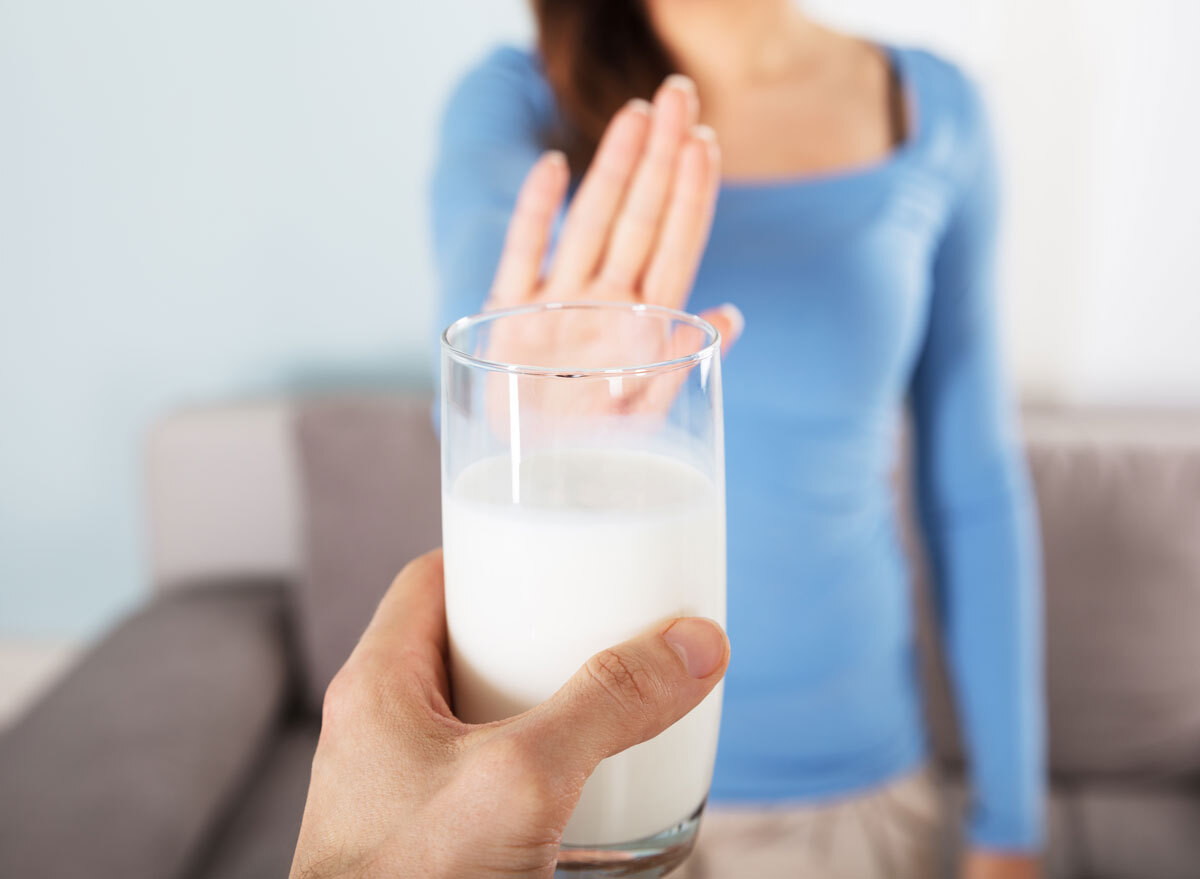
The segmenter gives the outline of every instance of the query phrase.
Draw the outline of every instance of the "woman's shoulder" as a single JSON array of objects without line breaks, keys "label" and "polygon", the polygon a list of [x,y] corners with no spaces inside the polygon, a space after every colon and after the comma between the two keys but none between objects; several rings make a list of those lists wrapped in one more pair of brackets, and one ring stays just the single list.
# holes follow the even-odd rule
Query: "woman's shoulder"
[{"label": "woman's shoulder", "polygon": [[539,56],[532,49],[509,45],[497,45],[486,52],[465,74],[464,81],[490,78],[495,77],[506,78],[514,82],[527,83],[544,79]]},{"label": "woman's shoulder", "polygon": [[963,67],[942,55],[927,49],[910,47],[897,47],[892,50],[902,67],[903,72],[924,100],[928,110],[967,121],[982,111],[981,89],[975,79]]},{"label": "woman's shoulder", "polygon": [[500,134],[527,134],[530,126],[540,129],[545,128],[553,116],[555,106],[552,92],[544,75],[539,57],[534,51],[512,46],[501,46],[492,49],[461,76],[451,92],[444,115],[443,126],[452,132],[458,130],[490,130]]},{"label": "woman's shoulder", "polygon": [[896,47],[891,50],[915,105],[917,131],[926,155],[933,161],[971,158],[987,148],[990,138],[987,113],[982,89],[973,76],[956,63],[926,48]]}]

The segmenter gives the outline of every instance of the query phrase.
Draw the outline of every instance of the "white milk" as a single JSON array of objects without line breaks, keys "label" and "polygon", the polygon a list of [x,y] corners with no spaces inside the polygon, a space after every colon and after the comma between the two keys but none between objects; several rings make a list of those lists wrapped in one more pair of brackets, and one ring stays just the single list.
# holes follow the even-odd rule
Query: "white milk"
[{"label": "white milk", "polygon": [[[508,458],[485,459],[465,469],[443,499],[446,594],[455,711],[466,722],[488,722],[517,714],[549,698],[592,654],[625,640],[657,621],[678,616],[706,616],[725,623],[725,527],[723,494],[700,471],[668,457],[647,452],[576,450],[530,457],[519,464],[519,504],[513,504],[513,467]],[[721,694],[720,687],[687,716],[659,736],[602,762],[587,784],[565,832],[564,843],[587,846],[630,842],[659,833],[691,815],[707,796],[717,744]]]}]

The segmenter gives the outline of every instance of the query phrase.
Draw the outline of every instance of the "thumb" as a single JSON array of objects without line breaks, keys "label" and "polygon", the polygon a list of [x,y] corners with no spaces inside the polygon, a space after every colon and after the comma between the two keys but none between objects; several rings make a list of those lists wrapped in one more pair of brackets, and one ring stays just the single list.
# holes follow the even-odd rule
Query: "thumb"
[{"label": "thumb", "polygon": [[728,303],[719,307],[707,310],[700,315],[717,329],[721,336],[721,354],[725,355],[740,336],[745,326],[745,319],[741,311],[734,305]]},{"label": "thumb", "polygon": [[702,618],[681,618],[661,625],[630,640],[594,655],[555,695],[522,718],[538,748],[559,774],[585,779],[603,759],[656,736],[699,704],[724,675],[731,651],[725,633],[715,621]]}]

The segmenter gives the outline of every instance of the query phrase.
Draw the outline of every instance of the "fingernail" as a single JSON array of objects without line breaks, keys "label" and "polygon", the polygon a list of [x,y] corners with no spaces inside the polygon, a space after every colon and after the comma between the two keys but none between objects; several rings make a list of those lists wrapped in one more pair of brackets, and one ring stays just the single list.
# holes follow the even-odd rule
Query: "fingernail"
[{"label": "fingernail", "polygon": [[692,79],[682,74],[671,74],[664,82],[664,87],[681,91],[687,96],[689,117],[693,119],[699,115],[699,99],[696,85]]},{"label": "fingernail", "polygon": [[706,144],[709,160],[714,163],[719,161],[720,152],[716,134],[712,128],[706,125],[700,125],[692,126],[690,136]]},{"label": "fingernail", "polygon": [[567,166],[567,160],[565,154],[558,150],[552,150],[545,153],[543,158],[548,163],[563,166]]},{"label": "fingernail", "polygon": [[702,618],[685,618],[675,621],[663,634],[663,638],[681,659],[690,677],[697,679],[705,678],[717,670],[725,658],[726,644],[724,632],[714,621]]},{"label": "fingernail", "polygon": [[744,316],[738,307],[730,303],[722,305],[718,310],[730,323],[732,328],[730,334],[735,340],[742,332],[745,325],[745,320]]},{"label": "fingernail", "polygon": [[665,86],[682,90],[691,95],[696,95],[697,91],[694,81],[689,77],[683,74],[676,73],[667,77],[664,82]]},{"label": "fingernail", "polygon": [[625,104],[627,110],[649,116],[652,112],[652,103],[641,98],[633,98]]}]

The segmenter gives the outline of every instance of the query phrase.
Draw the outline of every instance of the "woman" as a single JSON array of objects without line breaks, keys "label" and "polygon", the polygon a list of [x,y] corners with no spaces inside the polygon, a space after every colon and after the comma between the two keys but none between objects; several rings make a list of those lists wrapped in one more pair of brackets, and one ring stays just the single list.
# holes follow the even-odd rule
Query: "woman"
[{"label": "woman", "polygon": [[[538,0],[539,53],[498,50],[464,80],[448,108],[433,196],[444,320],[490,305],[573,296],[647,299],[705,312],[733,339],[742,327],[738,312],[720,304],[735,299],[746,327],[725,372],[731,640],[738,656],[729,671],[712,810],[693,861],[713,876],[931,877],[939,822],[922,725],[905,561],[898,541],[891,484],[901,411],[912,406],[921,519],[937,581],[937,604],[968,754],[973,803],[962,877],[1033,877],[1041,832],[1042,764],[1037,552],[1032,510],[998,362],[992,284],[995,211],[994,174],[984,116],[974,89],[954,67],[922,51],[875,46],[823,29],[785,0]],[[552,248],[555,217],[569,186],[567,164],[550,147],[563,148],[577,176],[588,166]],[[763,807],[770,833],[747,840],[737,831]]]}]

